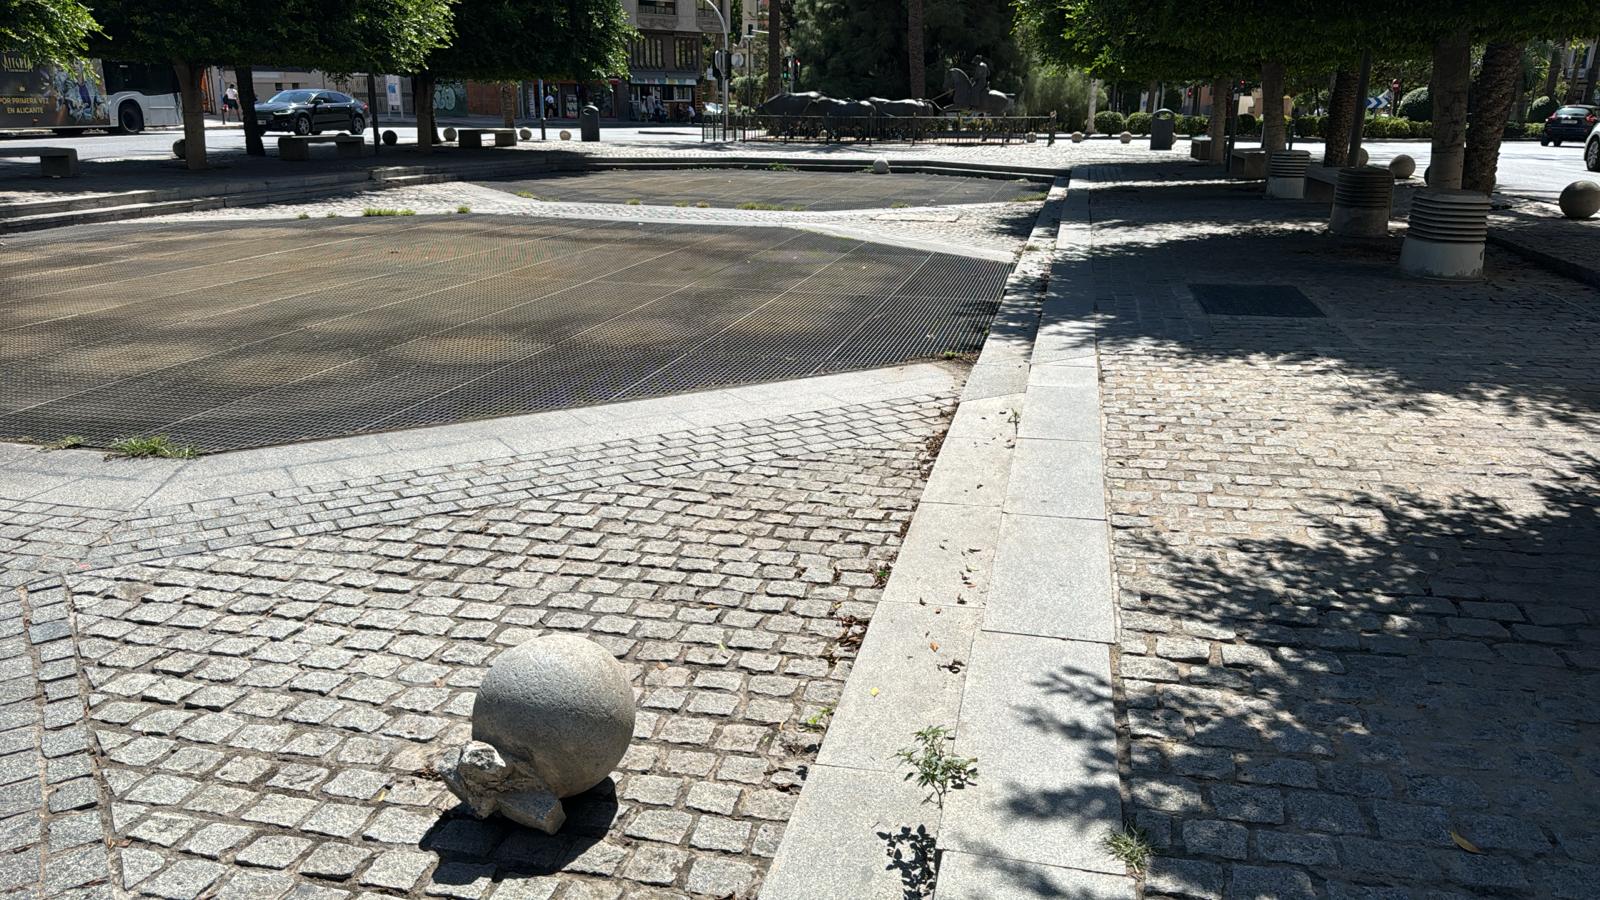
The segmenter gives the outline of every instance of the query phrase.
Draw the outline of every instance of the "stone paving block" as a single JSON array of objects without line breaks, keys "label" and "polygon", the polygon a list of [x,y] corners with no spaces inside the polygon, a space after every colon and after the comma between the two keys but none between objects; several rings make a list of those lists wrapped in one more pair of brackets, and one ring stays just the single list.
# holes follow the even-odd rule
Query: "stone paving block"
[{"label": "stone paving block", "polygon": [[985,855],[1002,852],[1018,860],[1118,874],[1126,869],[1102,846],[1105,834],[1123,823],[1118,784],[1109,648],[1100,644],[983,631],[974,642],[955,748],[956,753],[977,759],[977,781],[947,796],[941,847]]},{"label": "stone paving block", "polygon": [[1103,520],[1105,516],[1105,489],[1103,477],[1103,458],[1098,444],[1088,442],[1019,439],[1016,444],[1004,507],[1005,513]]},{"label": "stone paving block", "polygon": [[937,896],[942,900],[1029,900],[1040,897],[1069,897],[1075,900],[1133,900],[1137,896],[1134,881],[1129,877],[1016,860],[1002,855],[980,855],[963,851],[947,851],[942,854],[937,874]]},{"label": "stone paving block", "polygon": [[896,560],[895,568],[883,595],[884,602],[925,603],[930,605],[981,608],[986,600],[1000,520],[999,509],[939,503],[925,500],[918,507]]},{"label": "stone paving block", "polygon": [[983,624],[984,629],[1111,643],[1115,638],[1115,619],[1112,604],[1108,534],[1106,523],[1077,519],[1013,515],[1003,515],[992,581]]},{"label": "stone paving block", "polygon": [[986,439],[947,441],[942,445],[939,456],[922,494],[922,501],[968,506],[998,507],[1004,499],[1006,488],[1006,473],[1011,452],[1008,439],[990,438]]},{"label": "stone paving block", "polygon": [[841,700],[831,719],[818,759],[821,765],[895,773],[903,768],[893,753],[912,743],[913,733],[934,723],[954,727],[961,704],[963,681],[961,671],[970,664],[970,649],[982,610],[903,603],[882,603],[877,608]]},{"label": "stone paving block", "polygon": [[1066,440],[1099,443],[1101,430],[1098,386],[1077,384],[1068,386],[1030,385],[1025,398],[1018,431],[1019,437],[1055,440]]},{"label": "stone paving block", "polygon": [[[811,770],[760,893],[761,900],[830,900],[847,897],[863,900],[901,900],[905,895],[900,873],[886,864],[892,849],[906,846],[920,834],[937,837],[937,826],[928,824],[935,810],[923,804],[923,792],[897,775],[818,765]],[[871,805],[860,802],[862,797],[873,797]],[[818,867],[817,860],[829,860],[828,866]]]}]

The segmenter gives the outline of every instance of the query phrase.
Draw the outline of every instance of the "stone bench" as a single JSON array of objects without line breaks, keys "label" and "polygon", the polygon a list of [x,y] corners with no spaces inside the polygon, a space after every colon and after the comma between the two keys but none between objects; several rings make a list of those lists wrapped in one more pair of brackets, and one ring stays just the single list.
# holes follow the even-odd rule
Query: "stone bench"
[{"label": "stone bench", "polygon": [[1207,136],[1196,136],[1191,139],[1190,150],[1191,158],[1200,161],[1209,161],[1211,143],[1213,139]]},{"label": "stone bench", "polygon": [[1266,178],[1267,152],[1258,149],[1254,150],[1241,148],[1235,148],[1231,154],[1232,165],[1228,171],[1231,177],[1249,180],[1261,180]]},{"label": "stone bench", "polygon": [[363,155],[364,138],[357,135],[342,134],[336,135],[281,136],[278,140],[279,157],[284,160],[303,161],[310,159],[309,145],[313,143],[335,143],[338,158],[359,157]]},{"label": "stone bench", "polygon": [[1315,162],[1307,169],[1304,198],[1310,200],[1329,202],[1333,200],[1338,171],[1338,167],[1325,167],[1319,162]]},{"label": "stone bench", "polygon": [[42,176],[47,177],[71,177],[79,175],[77,150],[70,148],[48,147],[0,147],[0,157],[13,158],[23,158],[36,157],[40,159]]},{"label": "stone bench", "polygon": [[499,147],[516,146],[518,142],[516,128],[469,128],[457,130],[457,142],[459,147],[465,149],[481,149],[483,145],[483,138],[487,135],[492,135],[494,139],[494,146]]}]

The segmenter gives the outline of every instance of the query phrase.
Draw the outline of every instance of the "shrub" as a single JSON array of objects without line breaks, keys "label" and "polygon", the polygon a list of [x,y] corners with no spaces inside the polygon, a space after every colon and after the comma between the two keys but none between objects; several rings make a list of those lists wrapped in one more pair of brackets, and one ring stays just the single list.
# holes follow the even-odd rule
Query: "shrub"
[{"label": "shrub", "polygon": [[1430,121],[1418,121],[1410,123],[1412,137],[1431,139],[1433,135],[1433,123]]},{"label": "shrub", "polygon": [[1151,130],[1152,114],[1144,112],[1136,112],[1128,115],[1126,121],[1126,129],[1134,135],[1148,135]]},{"label": "shrub", "polygon": [[1533,123],[1542,123],[1550,117],[1560,105],[1554,98],[1547,96],[1542,96],[1533,101],[1528,110],[1528,122]]},{"label": "shrub", "polygon": [[1398,109],[1399,116],[1414,121],[1432,121],[1432,103],[1428,86],[1421,86],[1410,91],[1402,96]]},{"label": "shrub", "polygon": [[1326,116],[1310,115],[1305,115],[1293,120],[1293,128],[1296,135],[1303,138],[1322,136]]},{"label": "shrub", "polygon": [[1189,133],[1195,136],[1206,134],[1209,132],[1209,116],[1202,115],[1187,116]]},{"label": "shrub", "polygon": [[1239,114],[1237,121],[1237,133],[1241,135],[1251,135],[1259,133],[1259,124],[1255,116],[1248,114]]},{"label": "shrub", "polygon": [[1113,110],[1105,110],[1097,113],[1093,121],[1095,132],[1105,134],[1117,134],[1124,130],[1126,122],[1122,114]]}]

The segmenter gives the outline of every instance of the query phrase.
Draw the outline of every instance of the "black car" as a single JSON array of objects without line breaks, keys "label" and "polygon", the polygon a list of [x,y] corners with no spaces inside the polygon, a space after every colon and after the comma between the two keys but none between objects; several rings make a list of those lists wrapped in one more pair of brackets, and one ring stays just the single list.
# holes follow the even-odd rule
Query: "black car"
[{"label": "black car", "polygon": [[1588,136],[1600,119],[1600,107],[1584,105],[1567,105],[1559,108],[1546,120],[1540,140],[1541,145],[1548,146],[1553,143],[1558,146],[1564,141],[1582,141]]},{"label": "black car", "polygon": [[281,91],[266,101],[255,105],[255,114],[258,122],[266,131],[281,130],[298,135],[317,134],[325,130],[347,131],[354,134],[364,131],[368,116],[367,104],[346,94],[333,90],[295,89]]}]

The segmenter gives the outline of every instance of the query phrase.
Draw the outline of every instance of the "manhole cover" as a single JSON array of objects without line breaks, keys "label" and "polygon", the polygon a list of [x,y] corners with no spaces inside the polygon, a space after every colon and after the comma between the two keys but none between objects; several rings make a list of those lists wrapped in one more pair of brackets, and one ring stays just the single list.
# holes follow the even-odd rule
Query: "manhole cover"
[{"label": "manhole cover", "polygon": [[1207,315],[1303,318],[1322,318],[1325,314],[1297,288],[1289,285],[1253,284],[1190,284],[1189,289]]}]

